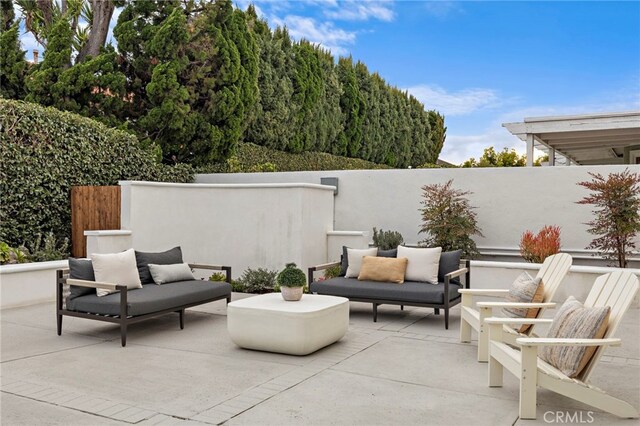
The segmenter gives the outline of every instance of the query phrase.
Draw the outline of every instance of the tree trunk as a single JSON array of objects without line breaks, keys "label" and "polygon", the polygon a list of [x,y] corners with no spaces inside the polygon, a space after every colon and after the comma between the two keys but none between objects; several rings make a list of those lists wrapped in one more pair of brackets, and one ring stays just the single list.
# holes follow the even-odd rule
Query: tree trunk
[{"label": "tree trunk", "polygon": [[100,50],[105,44],[109,29],[109,25],[115,8],[113,0],[91,0],[91,2],[93,13],[93,19],[87,41],[78,54],[76,61],[76,63],[80,63],[88,56],[97,56],[100,52]]},{"label": "tree trunk", "polygon": [[52,0],[37,0],[37,4],[39,9],[41,10],[45,27],[49,27],[52,23],[53,19],[53,9]]}]

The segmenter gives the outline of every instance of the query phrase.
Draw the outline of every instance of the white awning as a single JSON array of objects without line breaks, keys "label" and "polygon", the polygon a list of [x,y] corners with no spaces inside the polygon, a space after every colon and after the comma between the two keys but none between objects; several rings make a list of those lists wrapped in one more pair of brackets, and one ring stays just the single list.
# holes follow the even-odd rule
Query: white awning
[{"label": "white awning", "polygon": [[536,117],[525,118],[523,122],[501,124],[511,133],[527,143],[528,166],[533,164],[533,148],[541,149],[550,155],[550,166],[557,163],[585,165],[612,164],[636,164],[640,156],[640,111],[564,116]]}]

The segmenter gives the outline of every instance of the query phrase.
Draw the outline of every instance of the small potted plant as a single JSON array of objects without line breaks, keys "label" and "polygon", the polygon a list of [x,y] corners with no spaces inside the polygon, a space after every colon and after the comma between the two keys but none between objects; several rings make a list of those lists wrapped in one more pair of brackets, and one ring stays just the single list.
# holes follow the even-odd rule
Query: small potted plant
[{"label": "small potted plant", "polygon": [[276,282],[280,286],[283,299],[287,301],[299,301],[303,294],[304,285],[306,284],[306,277],[303,271],[297,267],[295,263],[288,263],[285,268],[277,275]]}]

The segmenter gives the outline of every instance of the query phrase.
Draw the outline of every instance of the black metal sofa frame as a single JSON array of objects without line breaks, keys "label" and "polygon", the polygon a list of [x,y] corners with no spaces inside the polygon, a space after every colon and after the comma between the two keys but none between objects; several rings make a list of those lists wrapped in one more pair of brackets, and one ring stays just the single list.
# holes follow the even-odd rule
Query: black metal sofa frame
[{"label": "black metal sofa frame", "polygon": [[[212,302],[217,300],[226,299],[226,303],[231,302],[231,293],[217,297],[204,299],[193,303],[180,305],[159,311],[137,316],[129,316],[127,312],[127,286],[109,283],[90,281],[69,278],[69,269],[57,269],[56,294],[57,332],[59,337],[62,333],[62,320],[64,315],[68,316],[91,319],[101,321],[115,323],[120,325],[121,339],[122,347],[126,346],[127,329],[128,325],[140,322],[169,313],[174,312],[179,314],[180,329],[184,329],[184,315],[185,309],[191,307]],[[95,288],[102,288],[119,292],[120,298],[119,302],[120,312],[118,316],[110,315],[105,315],[69,310],[65,308],[63,293],[65,284],[82,287]],[[231,284],[231,267],[227,266],[218,266],[202,264],[189,264],[189,268],[219,271],[224,271],[226,276],[226,282]]]},{"label": "black metal sofa frame", "polygon": [[[443,303],[426,303],[419,301],[395,300],[361,297],[353,297],[343,294],[335,294],[343,297],[347,297],[350,301],[372,303],[373,309],[373,321],[377,323],[377,307],[382,304],[400,305],[403,310],[404,305],[420,307],[434,308],[434,314],[439,315],[439,309],[444,309],[445,325],[445,329],[448,329],[449,321],[449,309],[461,302],[461,296],[459,293],[455,298],[443,297]],[[443,294],[448,295],[450,291],[451,280],[458,277],[465,276],[463,288],[470,288],[470,260],[460,260],[465,266],[449,273],[444,275],[444,289]],[[315,266],[308,268],[308,277],[309,291],[313,292],[312,287],[314,276],[314,272],[324,270],[341,264],[341,262],[333,262]],[[330,294],[323,291],[321,294]],[[397,284],[394,285],[402,286]]]}]

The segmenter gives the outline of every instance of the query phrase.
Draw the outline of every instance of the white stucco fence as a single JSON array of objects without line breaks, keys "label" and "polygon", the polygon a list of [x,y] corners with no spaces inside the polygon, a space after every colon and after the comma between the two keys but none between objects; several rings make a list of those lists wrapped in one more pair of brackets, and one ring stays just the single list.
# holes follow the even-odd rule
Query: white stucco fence
[{"label": "white stucco fence", "polygon": [[473,191],[468,197],[476,210],[479,225],[485,237],[473,238],[484,252],[517,253],[520,237],[525,230],[537,231],[545,225],[560,225],[563,250],[570,252],[575,256],[588,257],[590,253],[584,250],[593,237],[587,230],[585,223],[593,218],[591,206],[575,204],[590,192],[576,183],[590,179],[589,171],[606,175],[612,172],[621,172],[627,167],[640,173],[640,166],[623,166],[541,167],[519,168],[475,168],[336,171],[196,175],[196,183],[273,183],[294,182],[319,183],[322,177],[338,177],[338,193],[335,197],[335,229],[370,231],[374,227],[399,231],[403,236],[406,243],[415,244],[424,237],[417,234],[421,223],[420,213],[422,194],[421,187],[426,184],[443,183],[452,178],[454,188]]},{"label": "white stucco fence", "polygon": [[56,261],[5,265],[0,266],[0,308],[7,308],[23,306],[55,300],[56,270],[69,267],[67,260]]},{"label": "white stucco fence", "polygon": [[280,270],[289,262],[294,262],[302,268],[325,262],[327,257],[328,232],[333,230],[333,187],[303,183],[269,184],[240,184],[206,185],[138,182],[121,182],[122,190],[121,228],[132,231],[131,240],[133,247],[142,251],[156,251],[168,249],[178,245],[182,247],[184,261],[232,266],[234,278],[238,276],[247,268],[266,268]]}]

